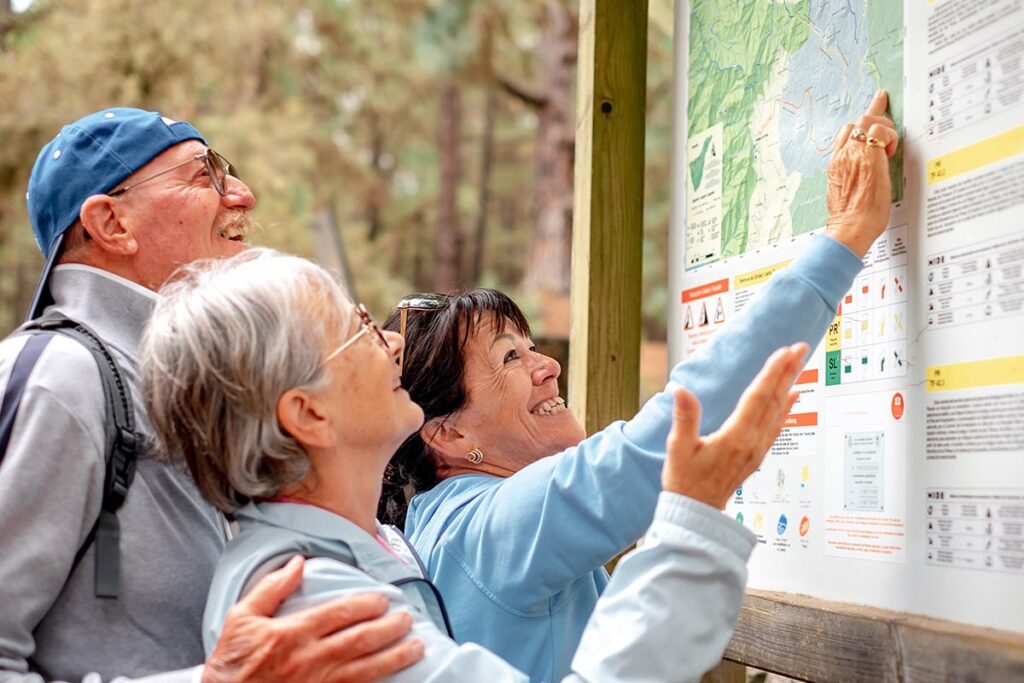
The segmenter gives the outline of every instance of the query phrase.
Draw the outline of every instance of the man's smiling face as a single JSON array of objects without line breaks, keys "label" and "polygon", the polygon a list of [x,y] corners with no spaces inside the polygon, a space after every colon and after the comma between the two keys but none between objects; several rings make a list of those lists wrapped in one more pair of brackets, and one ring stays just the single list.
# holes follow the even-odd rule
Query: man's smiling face
[{"label": "man's smiling face", "polygon": [[241,180],[229,176],[225,180],[225,195],[221,197],[212,183],[206,166],[201,159],[194,159],[207,149],[200,141],[190,140],[167,149],[121,183],[126,186],[174,167],[178,167],[115,198],[119,216],[132,230],[138,243],[134,266],[140,283],[154,290],[158,289],[179,266],[203,258],[222,258],[236,254],[245,248],[244,239],[249,227],[248,211],[256,204],[253,194]]}]

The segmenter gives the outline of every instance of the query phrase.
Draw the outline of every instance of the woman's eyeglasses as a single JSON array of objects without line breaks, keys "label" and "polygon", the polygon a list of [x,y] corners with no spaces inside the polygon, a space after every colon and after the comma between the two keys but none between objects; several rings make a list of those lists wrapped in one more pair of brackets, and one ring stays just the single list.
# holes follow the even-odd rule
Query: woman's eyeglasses
[{"label": "woman's eyeglasses", "polygon": [[360,320],[360,328],[358,332],[352,336],[324,358],[320,363],[320,367],[322,367],[339,355],[346,349],[353,344],[361,337],[365,334],[370,333],[374,336],[375,341],[386,351],[390,351],[390,346],[383,334],[363,304],[356,304],[355,311]]},{"label": "woman's eyeglasses", "polygon": [[[436,311],[448,307],[450,300],[449,296],[438,294],[427,293],[423,294],[414,294],[402,298],[397,306],[400,313],[400,333],[404,341],[407,341],[406,335],[408,315],[409,311]],[[400,375],[404,370],[405,345],[399,358]]]},{"label": "woman's eyeglasses", "polygon": [[139,185],[166,174],[190,163],[201,160],[205,165],[213,186],[220,196],[225,196],[227,191],[227,176],[238,178],[238,173],[234,166],[218,153],[208,147],[205,151],[185,161],[131,184],[107,193],[107,195],[113,197],[123,194]]}]

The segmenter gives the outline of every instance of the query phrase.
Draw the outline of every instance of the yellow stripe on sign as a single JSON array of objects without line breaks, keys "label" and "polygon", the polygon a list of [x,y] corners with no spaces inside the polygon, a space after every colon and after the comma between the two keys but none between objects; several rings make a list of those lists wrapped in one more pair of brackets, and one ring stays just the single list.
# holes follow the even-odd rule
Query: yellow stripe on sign
[{"label": "yellow stripe on sign", "polygon": [[744,288],[761,284],[768,281],[774,273],[788,266],[792,262],[788,260],[756,270],[734,276],[734,289],[738,290]]},{"label": "yellow stripe on sign", "polygon": [[1024,152],[1024,126],[1020,126],[982,141],[928,161],[927,166],[928,185],[934,184],[997,162]]},{"label": "yellow stripe on sign", "polygon": [[1012,356],[948,365],[927,367],[926,382],[927,391],[932,392],[956,390],[1009,384],[1024,383],[1024,356]]}]

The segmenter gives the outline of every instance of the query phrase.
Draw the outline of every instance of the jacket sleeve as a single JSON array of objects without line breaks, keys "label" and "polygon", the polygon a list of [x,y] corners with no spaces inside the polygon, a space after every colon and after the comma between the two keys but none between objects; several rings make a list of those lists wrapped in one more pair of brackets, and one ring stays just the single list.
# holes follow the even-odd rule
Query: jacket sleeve
[{"label": "jacket sleeve", "polygon": [[747,573],[746,564],[755,542],[754,536],[742,526],[711,507],[676,494],[661,493],[654,520],[643,545],[623,558],[593,612],[571,665],[574,673],[567,681],[630,681],[634,682],[695,681],[719,661],[731,637],[741,605]]},{"label": "jacket sleeve", "polygon": [[683,386],[694,392],[703,404],[702,433],[714,432],[734,408],[741,394],[774,350],[801,341],[816,346],[833,318],[840,298],[851,286],[863,263],[836,240],[820,236],[813,238],[806,252],[787,269],[777,272],[761,293],[696,355],[672,368],[667,388],[646,403],[631,421],[614,423],[573,448],[534,463],[481,494],[451,518],[445,537],[445,552],[454,553],[472,579],[488,587],[502,603],[523,611],[545,608],[545,601],[577,578],[595,570],[642,535],[650,523],[659,491],[666,439],[670,427],[674,387]]},{"label": "jacket sleeve", "polygon": [[382,679],[388,683],[439,683],[447,681],[473,683],[526,683],[528,679],[525,675],[490,651],[472,643],[459,645],[438,629],[432,621],[409,603],[402,591],[388,584],[380,582],[354,567],[327,558],[311,558],[305,564],[303,582],[298,590],[281,605],[276,616],[288,614],[341,597],[369,593],[381,593],[389,599],[389,611],[402,610],[413,615],[413,627],[409,636],[421,639],[426,647],[421,661],[402,671]]},{"label": "jacket sleeve", "polygon": [[[75,554],[86,537],[100,509],[104,471],[104,401],[98,370],[90,354],[75,341],[56,336],[49,342],[28,379],[0,468],[0,536],[3,548],[0,561],[0,683],[34,683],[43,681],[37,674],[28,673],[28,659],[35,650],[33,632],[59,595],[70,573]],[[10,338],[0,346],[0,380],[5,391],[11,369],[26,336]]]}]

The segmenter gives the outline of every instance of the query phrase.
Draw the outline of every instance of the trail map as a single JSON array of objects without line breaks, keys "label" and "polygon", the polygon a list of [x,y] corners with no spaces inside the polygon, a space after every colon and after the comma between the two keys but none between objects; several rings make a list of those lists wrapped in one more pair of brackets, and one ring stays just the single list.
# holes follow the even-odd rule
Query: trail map
[{"label": "trail map", "polygon": [[[893,117],[902,134],[903,52],[903,2],[891,0],[800,0],[695,0],[691,5],[689,54],[688,150],[689,154],[687,268],[739,255],[821,227],[825,220],[826,169],[836,130],[863,113],[877,88],[889,89]],[[902,154],[893,162],[894,200],[902,198]],[[721,144],[712,141],[720,134]]]}]

